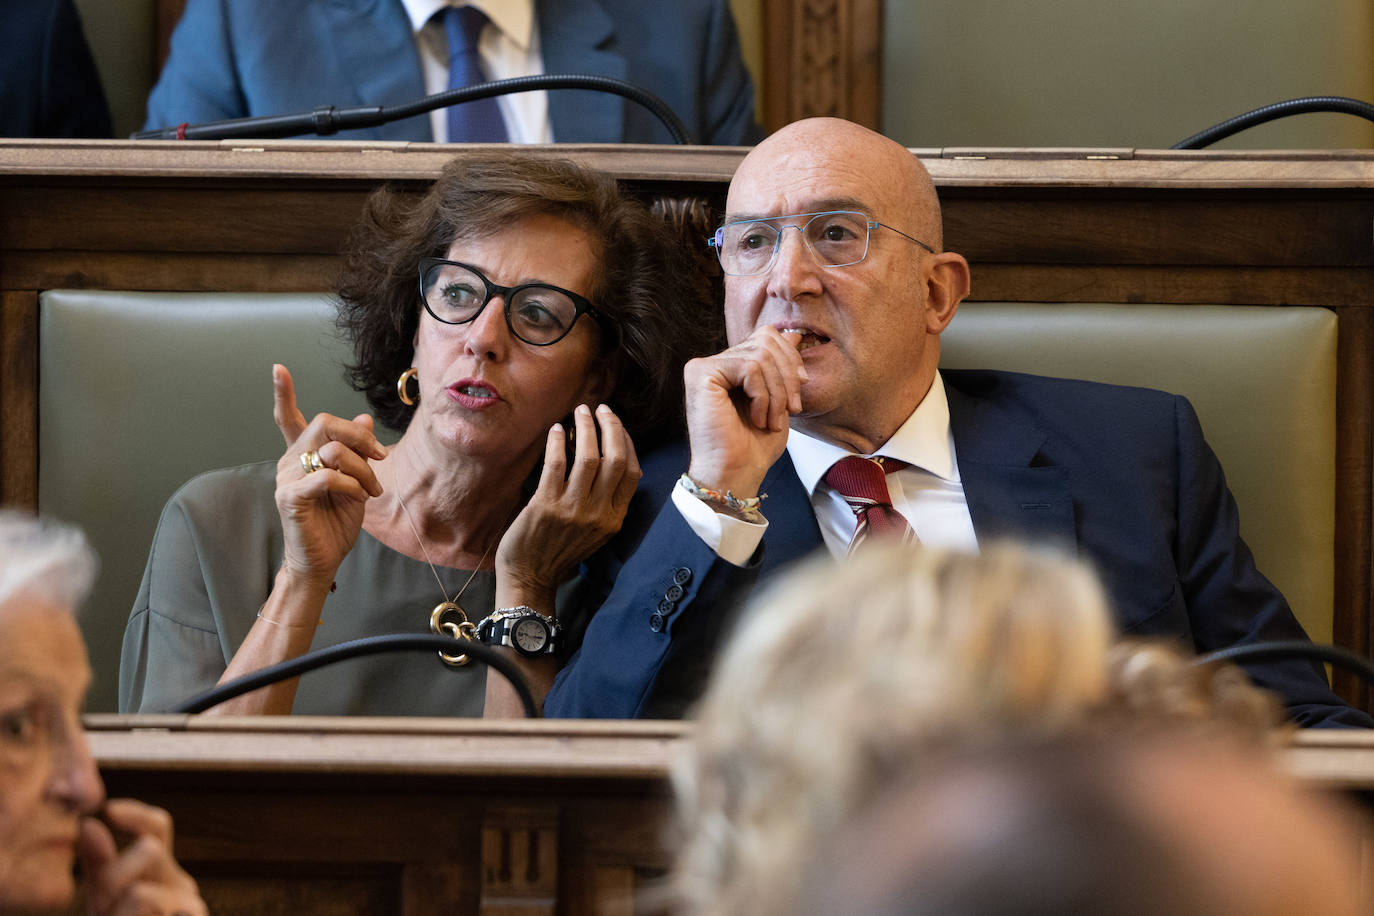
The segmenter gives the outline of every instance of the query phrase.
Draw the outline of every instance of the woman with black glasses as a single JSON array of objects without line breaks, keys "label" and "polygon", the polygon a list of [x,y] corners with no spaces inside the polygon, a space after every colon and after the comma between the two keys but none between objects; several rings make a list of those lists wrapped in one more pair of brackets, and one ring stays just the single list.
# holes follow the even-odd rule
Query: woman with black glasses
[{"label": "woman with black glasses", "polygon": [[[613,179],[566,161],[508,153],[455,159],[421,201],[387,189],[374,194],[349,246],[339,287],[340,322],[355,344],[350,376],[375,413],[349,418],[301,413],[287,368],[274,366],[275,419],[288,445],[280,461],[204,474],[182,488],[165,509],[126,634],[120,677],[120,704],[124,711],[161,711],[216,683],[348,639],[384,633],[433,631],[506,648],[542,695],[587,612],[577,595],[575,567],[618,530],[640,475],[635,450],[681,415],[683,361],[713,343],[711,305],[681,246],[663,221],[620,193]],[[451,654],[373,656],[245,695],[218,708],[223,712],[400,715],[498,715],[518,710],[513,691],[456,650]],[[374,433],[374,418],[402,436],[384,447]]]}]

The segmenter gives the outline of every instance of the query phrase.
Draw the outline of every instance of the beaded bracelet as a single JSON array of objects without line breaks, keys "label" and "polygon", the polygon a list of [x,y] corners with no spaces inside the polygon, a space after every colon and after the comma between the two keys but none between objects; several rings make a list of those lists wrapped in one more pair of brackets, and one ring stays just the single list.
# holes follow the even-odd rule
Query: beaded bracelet
[{"label": "beaded bracelet", "polygon": [[760,510],[760,505],[763,499],[767,498],[767,494],[762,493],[754,497],[740,498],[735,496],[728,490],[723,494],[716,490],[701,486],[685,472],[679,479],[678,483],[687,493],[714,506],[717,512],[738,518],[744,521],[757,524],[764,520]]}]

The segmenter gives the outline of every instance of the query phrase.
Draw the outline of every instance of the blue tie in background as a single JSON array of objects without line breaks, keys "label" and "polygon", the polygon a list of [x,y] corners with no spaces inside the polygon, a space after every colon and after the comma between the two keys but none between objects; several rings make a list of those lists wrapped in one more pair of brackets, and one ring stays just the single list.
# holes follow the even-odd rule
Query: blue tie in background
[{"label": "blue tie in background", "polygon": [[[486,78],[481,70],[478,49],[479,37],[488,20],[484,13],[471,6],[447,8],[444,12],[446,33],[448,38],[450,71],[448,89],[458,88],[485,82]],[[508,135],[496,98],[487,98],[451,106],[447,110],[448,142],[508,142]]]}]

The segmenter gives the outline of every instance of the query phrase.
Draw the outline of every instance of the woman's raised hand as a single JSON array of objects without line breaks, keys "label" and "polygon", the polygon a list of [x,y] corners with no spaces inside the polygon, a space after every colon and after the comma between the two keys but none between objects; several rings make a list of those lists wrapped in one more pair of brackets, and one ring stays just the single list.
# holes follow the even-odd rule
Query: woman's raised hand
[{"label": "woman's raised hand", "polygon": [[528,604],[544,613],[552,613],[552,593],[578,563],[606,543],[619,530],[642,474],[631,438],[613,411],[603,403],[594,413],[584,404],[575,409],[576,446],[571,469],[567,468],[566,435],[560,423],[553,426],[547,438],[543,469],[536,492],[502,538],[496,552],[498,602],[505,604]]},{"label": "woman's raised hand", "polygon": [[[363,413],[349,421],[323,412],[307,422],[298,407],[291,375],[283,365],[273,366],[274,419],[288,446],[277,466],[276,501],[283,528],[285,543],[284,572],[327,587],[342,561],[356,541],[362,525],[366,499],[382,494],[382,488],[367,459],[384,459],[387,451],[374,436],[372,417]],[[307,470],[311,455],[316,457],[313,470]]]}]

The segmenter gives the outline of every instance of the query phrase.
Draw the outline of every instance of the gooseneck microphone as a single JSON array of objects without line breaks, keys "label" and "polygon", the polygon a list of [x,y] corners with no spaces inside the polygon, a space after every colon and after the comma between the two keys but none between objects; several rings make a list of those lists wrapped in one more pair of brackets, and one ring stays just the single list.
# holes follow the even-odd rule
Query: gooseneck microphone
[{"label": "gooseneck microphone", "polygon": [[481,643],[456,640],[451,636],[399,633],[360,638],[310,652],[296,658],[270,666],[220,685],[192,697],[172,709],[171,713],[199,713],[220,703],[260,688],[351,658],[396,651],[438,651],[452,653],[457,644],[463,654],[494,669],[509,681],[519,696],[527,718],[539,718],[540,714],[529,687],[516,665],[500,652]]},{"label": "gooseneck microphone", "polygon": [[1188,150],[1201,149],[1251,127],[1288,116],[1312,112],[1329,112],[1351,114],[1374,122],[1374,105],[1356,99],[1339,96],[1313,96],[1281,101],[1249,111],[1212,126],[1174,144],[1171,149]]},{"label": "gooseneck microphone", "polygon": [[452,105],[512,93],[542,90],[578,90],[602,92],[619,95],[648,109],[666,128],[676,144],[691,144],[691,138],[683,122],[661,98],[628,82],[608,77],[582,74],[556,74],[518,77],[451,89],[396,106],[318,107],[310,112],[230,119],[194,125],[189,124],[132,133],[131,139],[219,140],[224,139],[277,139],[309,134],[327,136],[342,130],[367,128],[408,118]]}]

